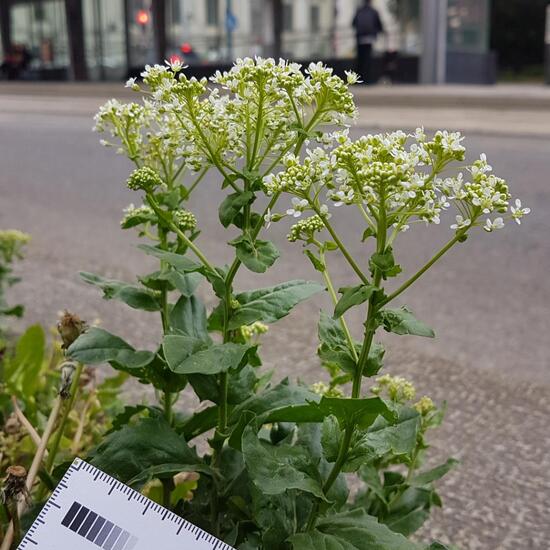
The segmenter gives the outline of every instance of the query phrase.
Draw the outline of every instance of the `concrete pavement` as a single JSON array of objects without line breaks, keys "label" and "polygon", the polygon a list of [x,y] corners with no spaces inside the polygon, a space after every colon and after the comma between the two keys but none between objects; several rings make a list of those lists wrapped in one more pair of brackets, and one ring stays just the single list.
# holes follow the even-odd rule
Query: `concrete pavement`
[{"label": "concrete pavement", "polygon": [[[441,485],[446,506],[424,531],[470,550],[547,549],[550,538],[548,507],[550,452],[550,382],[549,347],[545,339],[550,303],[550,231],[548,179],[550,164],[550,141],[525,136],[511,128],[508,134],[473,132],[466,142],[476,152],[485,151],[498,173],[510,180],[515,191],[534,211],[523,224],[493,235],[479,234],[451,253],[446,261],[428,273],[406,300],[418,317],[437,329],[437,340],[401,337],[388,337],[388,370],[413,378],[420,391],[448,401],[448,421],[434,437],[434,448],[441,459],[452,453],[463,465]],[[120,304],[103,302],[98,292],[80,282],[76,272],[85,270],[127,280],[151,267],[135,247],[135,234],[118,230],[121,208],[137,198],[123,187],[130,164],[97,145],[98,136],[91,133],[91,115],[102,100],[123,88],[82,91],[77,98],[64,95],[69,88],[57,88],[55,93],[8,93],[0,84],[0,226],[23,229],[33,235],[27,258],[18,270],[24,281],[14,289],[14,298],[27,304],[26,324],[37,321],[52,325],[57,311],[67,307],[90,319],[101,317],[103,325],[138,345],[154,345],[158,333],[149,324],[150,315],[132,312]],[[312,381],[323,378],[315,359],[315,326],[319,307],[327,306],[323,297],[300,306],[291,316],[273,327],[263,346],[266,364],[275,369],[277,379],[288,374]],[[312,274],[298,246],[283,243],[288,227],[283,223],[272,226],[271,237],[281,245],[283,257],[259,284],[256,275],[243,271],[236,284],[244,289]],[[201,240],[208,255],[224,261],[228,256],[209,195],[219,182],[209,177],[192,204],[202,230]],[[419,264],[446,238],[446,227],[410,230],[396,253],[407,272]],[[360,220],[340,220],[338,227],[355,254],[365,254],[359,241]],[[402,126],[415,127],[425,108],[402,108]],[[384,128],[391,125],[393,108],[379,109],[377,126]],[[344,263],[334,262],[335,278],[343,285],[351,274]],[[463,127],[462,109],[451,108],[455,127]],[[361,106],[362,125],[374,125]],[[434,127],[448,126],[434,115]],[[511,110],[520,119],[528,109]],[[352,318],[353,325],[360,329],[360,319]],[[542,108],[534,114],[547,116]],[[528,126],[526,136],[536,133]]]},{"label": "concrete pavement", "polygon": [[[428,129],[444,128],[479,134],[550,137],[550,86],[536,85],[460,86],[458,85],[430,86],[395,85],[391,86],[355,86],[354,93],[358,104],[361,108],[357,124],[362,127],[390,129],[424,127]],[[15,113],[22,110],[38,114],[91,116],[98,104],[114,96],[129,101],[138,96],[120,83],[50,83],[0,82],[0,101],[4,111]],[[60,96],[66,98],[64,102],[57,101]]]}]

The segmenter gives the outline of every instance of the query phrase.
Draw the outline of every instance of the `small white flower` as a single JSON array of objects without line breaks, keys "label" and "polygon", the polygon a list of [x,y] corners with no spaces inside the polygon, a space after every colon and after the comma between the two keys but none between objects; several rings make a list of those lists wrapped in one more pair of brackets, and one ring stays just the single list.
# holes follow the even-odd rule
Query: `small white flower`
[{"label": "small white flower", "polygon": [[308,205],[308,201],[305,199],[298,199],[297,197],[293,197],[292,200],[293,208],[287,209],[286,213],[296,218],[301,216],[302,213]]},{"label": "small white flower", "polygon": [[134,77],[130,78],[126,81],[125,86],[127,88],[134,88],[135,85],[136,87],[136,79],[137,78]]},{"label": "small white flower", "polygon": [[175,57],[173,59],[169,60],[165,60],[166,65],[170,67],[170,68],[174,73],[179,72],[184,69],[188,67],[187,66],[183,64],[179,58]]},{"label": "small white flower", "polygon": [[362,82],[358,74],[352,71],[345,71],[346,76],[347,84],[352,85]]},{"label": "small white flower", "polygon": [[520,199],[516,199],[515,202],[515,207],[511,207],[512,217],[516,222],[519,226],[521,223],[521,218],[526,215],[530,213],[530,208],[522,208],[522,205]]},{"label": "small white flower", "polygon": [[272,214],[270,209],[268,209],[266,214],[264,216],[264,220],[266,224],[266,228],[268,228],[270,227],[272,222],[273,222],[273,214]]},{"label": "small white flower", "polygon": [[495,230],[500,229],[504,227],[504,222],[502,217],[498,217],[492,221],[488,218],[485,222],[483,229],[488,232],[491,232]]},{"label": "small white flower", "polygon": [[467,218],[465,220],[462,215],[455,215],[456,223],[451,225],[450,228],[453,229],[457,230],[462,229],[467,227],[471,224],[471,220]]}]

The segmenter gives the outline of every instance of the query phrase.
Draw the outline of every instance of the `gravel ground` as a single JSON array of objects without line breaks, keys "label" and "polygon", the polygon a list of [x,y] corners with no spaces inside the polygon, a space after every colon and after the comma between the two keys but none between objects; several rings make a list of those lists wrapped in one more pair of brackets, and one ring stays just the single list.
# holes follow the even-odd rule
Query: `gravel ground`
[{"label": "gravel ground", "polygon": [[[459,544],[464,549],[547,549],[550,538],[549,476],[550,434],[548,427],[550,408],[549,348],[544,338],[550,302],[550,263],[548,174],[550,146],[548,141],[518,136],[473,135],[468,141],[473,151],[485,151],[497,171],[512,182],[518,195],[535,211],[520,228],[512,227],[499,234],[477,236],[450,254],[447,261],[430,271],[406,300],[418,317],[437,329],[437,340],[400,337],[383,338],[392,345],[387,357],[389,371],[409,376],[422,392],[449,403],[447,421],[434,437],[435,454],[441,459],[453,454],[462,464],[440,486],[446,505],[426,527],[426,534]],[[135,248],[136,235],[118,230],[121,208],[136,198],[122,188],[129,164],[97,146],[97,136],[90,135],[90,117],[72,114],[39,112],[40,98],[13,97],[7,103],[0,96],[0,226],[21,228],[34,236],[20,271],[24,278],[13,294],[28,306],[24,323],[38,321],[52,326],[58,311],[66,307],[90,320],[100,318],[104,326],[139,346],[153,345],[159,333],[148,324],[150,317],[101,300],[96,290],[80,283],[77,273],[81,269],[128,280],[151,266]],[[313,381],[322,377],[314,357],[316,319],[324,297],[301,305],[291,316],[273,327],[264,344],[265,361],[278,378],[289,375]],[[207,182],[195,200],[205,250],[210,257],[225,259],[227,252],[215,213],[218,199],[210,200]],[[421,265],[446,238],[444,227],[434,231],[415,229],[416,235],[406,235],[396,254],[407,271]],[[266,285],[303,276],[314,278],[298,246],[282,245],[283,257],[259,284]],[[340,221],[338,228],[350,243],[360,235],[360,220],[351,218]],[[344,263],[336,260],[334,267],[336,281],[344,284],[351,274]],[[258,286],[257,276],[243,272],[236,285],[241,289]],[[271,238],[282,244],[287,227],[274,225]],[[360,242],[350,245],[356,254],[362,254]],[[88,99],[90,114],[98,101]],[[353,325],[360,327],[360,319],[352,318]]]}]

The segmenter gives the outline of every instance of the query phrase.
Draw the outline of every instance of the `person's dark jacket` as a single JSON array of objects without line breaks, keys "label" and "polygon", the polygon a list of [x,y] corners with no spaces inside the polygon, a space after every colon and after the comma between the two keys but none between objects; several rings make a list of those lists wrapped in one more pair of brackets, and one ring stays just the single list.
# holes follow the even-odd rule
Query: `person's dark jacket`
[{"label": "person's dark jacket", "polygon": [[379,33],[384,32],[383,26],[378,11],[369,5],[365,5],[358,9],[352,21],[352,26],[354,27],[357,38],[375,38]]}]

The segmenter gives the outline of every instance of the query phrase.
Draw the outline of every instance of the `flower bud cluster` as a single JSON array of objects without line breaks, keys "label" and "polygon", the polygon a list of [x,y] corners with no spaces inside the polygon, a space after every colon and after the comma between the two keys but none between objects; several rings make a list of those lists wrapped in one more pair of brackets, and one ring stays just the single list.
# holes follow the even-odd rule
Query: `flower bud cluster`
[{"label": "flower bud cluster", "polygon": [[164,183],[156,171],[149,167],[145,166],[137,169],[132,172],[127,181],[127,187],[132,190],[143,190],[147,192],[150,192]]},{"label": "flower bud cluster", "polygon": [[318,232],[325,228],[322,218],[316,214],[314,216],[304,219],[293,225],[287,238],[290,242],[294,242],[298,240],[307,241],[311,240],[316,232]]},{"label": "flower bud cluster", "polygon": [[0,259],[7,263],[11,263],[16,258],[20,258],[22,254],[22,249],[30,240],[30,235],[29,235],[18,230],[9,229],[11,230],[0,230]]},{"label": "flower bud cluster", "polygon": [[392,376],[387,374],[375,379],[378,385],[371,388],[371,392],[376,395],[387,395],[390,400],[402,404],[414,399],[416,395],[416,390],[414,386],[411,382],[400,376]]},{"label": "flower bud cluster", "polygon": [[311,390],[318,395],[328,397],[342,398],[344,395],[343,391],[337,387],[331,387],[324,382],[320,381],[315,383],[311,385]]},{"label": "flower bud cluster", "polygon": [[416,410],[423,416],[424,416],[435,410],[436,406],[431,398],[427,396],[423,396],[418,402],[413,405]]},{"label": "flower bud cluster", "polygon": [[[507,217],[521,224],[521,219],[530,212],[530,208],[523,208],[519,199],[515,207],[509,208],[510,194],[506,181],[492,174],[492,168],[483,154],[464,172],[447,178],[440,175],[454,163],[463,161],[466,152],[459,132],[438,131],[430,141],[421,128],[410,136],[400,131],[386,134],[368,135],[352,141],[346,134],[340,134],[336,139],[337,146],[331,151],[319,148],[308,151],[303,161],[290,154],[284,159],[282,172],[264,178],[264,188],[268,194],[287,192],[299,199],[291,215],[299,215],[305,208],[301,208],[302,202],[315,200],[318,208],[327,207],[318,203],[323,191],[332,206],[352,205],[361,208],[372,229],[376,230],[374,221],[386,220],[396,233],[408,229],[411,222],[421,221],[427,224],[439,224],[441,215],[454,203],[458,212],[451,228],[457,231],[479,226],[490,232],[503,227],[506,213],[511,212]],[[487,217],[494,213],[502,214],[495,218]]]},{"label": "flower bud cluster", "polygon": [[123,228],[132,227],[147,222],[155,222],[157,219],[156,214],[150,206],[144,205],[137,207],[131,204],[123,210],[124,216],[120,223]]},{"label": "flower bud cluster", "polygon": [[197,221],[195,216],[192,212],[185,210],[178,210],[173,213],[173,221],[178,227],[181,231],[194,231],[197,225]]},{"label": "flower bud cluster", "polygon": [[282,192],[287,192],[300,196],[305,196],[311,187],[318,182],[322,182],[327,185],[331,177],[331,159],[328,153],[323,149],[319,147],[313,150],[309,150],[306,158],[302,161],[296,156],[292,154],[285,156],[283,160],[283,164],[284,170],[276,174],[270,174],[264,178],[263,183],[266,192],[270,195]]},{"label": "flower bud cluster", "polygon": [[254,339],[268,332],[269,326],[259,321],[258,321],[248,325],[244,325],[240,327],[241,334],[245,340],[245,341],[249,342]]}]

